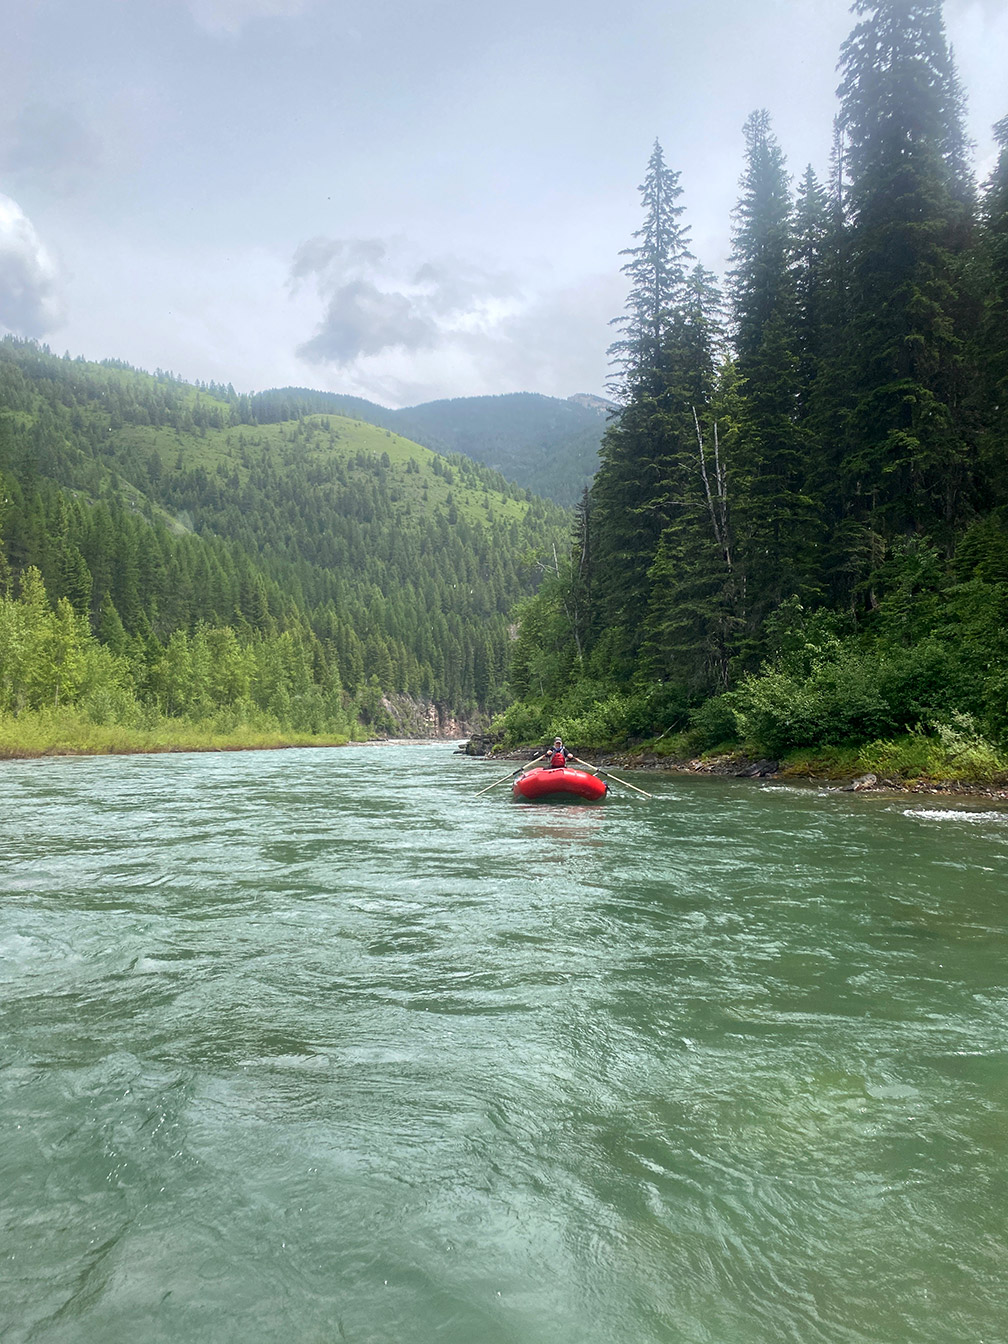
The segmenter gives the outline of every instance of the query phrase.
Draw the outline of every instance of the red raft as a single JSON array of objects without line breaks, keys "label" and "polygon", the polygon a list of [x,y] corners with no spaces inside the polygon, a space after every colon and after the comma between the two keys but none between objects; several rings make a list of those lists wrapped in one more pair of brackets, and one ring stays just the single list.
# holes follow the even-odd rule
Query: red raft
[{"label": "red raft", "polygon": [[518,777],[513,784],[512,793],[515,800],[538,801],[598,801],[605,797],[608,791],[606,783],[599,776],[583,771],[565,767],[561,768],[538,768],[527,771]]}]

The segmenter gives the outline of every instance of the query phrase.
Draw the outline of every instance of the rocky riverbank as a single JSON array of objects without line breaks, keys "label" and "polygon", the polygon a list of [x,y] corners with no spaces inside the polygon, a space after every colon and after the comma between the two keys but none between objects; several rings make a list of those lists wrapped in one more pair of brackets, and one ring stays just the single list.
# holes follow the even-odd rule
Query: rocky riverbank
[{"label": "rocky riverbank", "polygon": [[[740,753],[682,759],[645,751],[598,752],[584,749],[582,759],[588,764],[603,768],[755,779],[777,779],[793,783],[805,783],[847,792],[870,792],[983,798],[991,801],[1008,803],[1008,780],[979,781],[923,778],[905,779],[868,772],[853,776],[810,770],[806,758],[798,770],[784,761],[750,757]],[[493,742],[488,738],[476,735],[458,748],[466,754],[498,760],[520,762],[534,760],[538,752],[529,748],[500,752],[492,751]]]}]

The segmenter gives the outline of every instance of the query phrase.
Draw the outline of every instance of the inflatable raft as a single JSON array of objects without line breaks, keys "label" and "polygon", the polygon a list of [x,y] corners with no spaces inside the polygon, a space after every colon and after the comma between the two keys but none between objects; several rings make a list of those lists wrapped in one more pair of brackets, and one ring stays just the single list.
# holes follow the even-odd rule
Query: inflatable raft
[{"label": "inflatable raft", "polygon": [[513,797],[517,800],[532,801],[598,801],[605,797],[608,791],[606,783],[598,776],[585,771],[565,767],[561,768],[538,768],[527,771],[516,779],[512,788]]}]

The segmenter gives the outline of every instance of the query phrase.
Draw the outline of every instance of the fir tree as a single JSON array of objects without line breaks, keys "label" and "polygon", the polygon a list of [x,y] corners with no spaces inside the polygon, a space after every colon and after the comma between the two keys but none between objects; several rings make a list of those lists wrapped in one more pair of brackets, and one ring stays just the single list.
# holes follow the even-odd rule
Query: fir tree
[{"label": "fir tree", "polygon": [[982,440],[984,482],[994,501],[1001,505],[1008,504],[1008,117],[1004,117],[993,129],[1001,152],[985,188],[982,206],[982,228],[979,250],[980,268],[986,299],[980,321],[973,362],[982,375],[977,389],[978,415],[983,427]]},{"label": "fir tree", "polygon": [[856,0],[855,11],[864,16],[842,48],[841,121],[846,141],[852,306],[850,332],[851,408],[843,466],[844,508],[883,541],[901,532],[928,533],[949,544],[969,502],[974,467],[962,423],[962,334],[956,285],[969,205],[960,91],[944,33],[939,0]]},{"label": "fir tree", "polygon": [[724,351],[721,296],[712,275],[699,266],[691,273],[667,353],[669,373],[669,422],[675,426],[674,449],[666,463],[664,512],[666,520],[648,575],[648,601],[638,673],[646,679],[672,681],[694,693],[725,687],[729,673],[731,640],[737,627],[738,594],[731,558],[733,544],[727,494],[727,467],[719,417],[729,404],[717,396],[718,370]]},{"label": "fir tree", "polygon": [[639,244],[623,253],[631,259],[621,268],[631,281],[625,316],[616,321],[623,334],[609,349],[617,370],[614,386],[626,406],[603,438],[599,469],[591,492],[592,636],[607,632],[613,670],[628,676],[643,633],[643,622],[648,601],[648,573],[669,517],[675,490],[671,483],[689,413],[680,392],[681,362],[676,359],[676,336],[686,330],[685,302],[688,231],[681,221],[679,174],[666,167],[660,145],[656,142],[640,192],[646,221],[634,235]]},{"label": "fir tree", "polygon": [[645,217],[643,226],[633,234],[638,243],[620,254],[629,258],[620,270],[631,281],[624,315],[612,322],[622,333],[608,351],[616,370],[610,389],[622,400],[627,400],[639,384],[660,367],[670,323],[681,297],[687,260],[691,257],[688,246],[688,229],[680,222],[685,208],[678,203],[682,193],[678,174],[666,166],[660,144],[656,139],[640,191]]},{"label": "fir tree", "polygon": [[746,162],[735,219],[731,292],[741,396],[737,438],[730,469],[734,497],[733,514],[737,558],[742,571],[743,611],[750,657],[760,649],[762,625],[767,613],[804,586],[817,536],[817,519],[807,488],[808,462],[807,437],[798,425],[800,360],[799,313],[791,198],[785,161],[765,111],[757,111],[745,122]]},{"label": "fir tree", "polygon": [[808,165],[799,185],[795,204],[792,243],[798,348],[798,375],[799,419],[807,419],[826,352],[827,328],[829,313],[829,262],[832,237],[830,204],[827,192],[818,180],[812,166]]}]

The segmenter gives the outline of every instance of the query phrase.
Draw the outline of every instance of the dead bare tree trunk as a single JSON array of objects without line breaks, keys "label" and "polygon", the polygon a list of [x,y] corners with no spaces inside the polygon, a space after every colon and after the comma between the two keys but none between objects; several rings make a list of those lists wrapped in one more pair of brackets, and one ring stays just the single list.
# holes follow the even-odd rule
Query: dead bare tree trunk
[{"label": "dead bare tree trunk", "polygon": [[[714,538],[723,559],[728,577],[724,595],[731,613],[737,613],[739,577],[734,570],[728,503],[726,463],[721,460],[717,421],[713,426],[714,455],[713,466],[713,488],[708,471],[702,431],[695,405],[692,409],[698,446],[700,471]],[[713,662],[718,680],[723,690],[727,690],[730,682],[730,657],[727,630],[722,626],[716,639],[716,653]],[[744,574],[741,585],[744,593]]]},{"label": "dead bare tree trunk", "polygon": [[714,491],[708,476],[702,432],[696,408],[691,406],[698,444],[700,467],[708,509],[711,519],[714,535],[728,570],[733,571],[731,541],[729,530],[726,470],[720,458],[717,422],[713,426],[714,449]]}]

